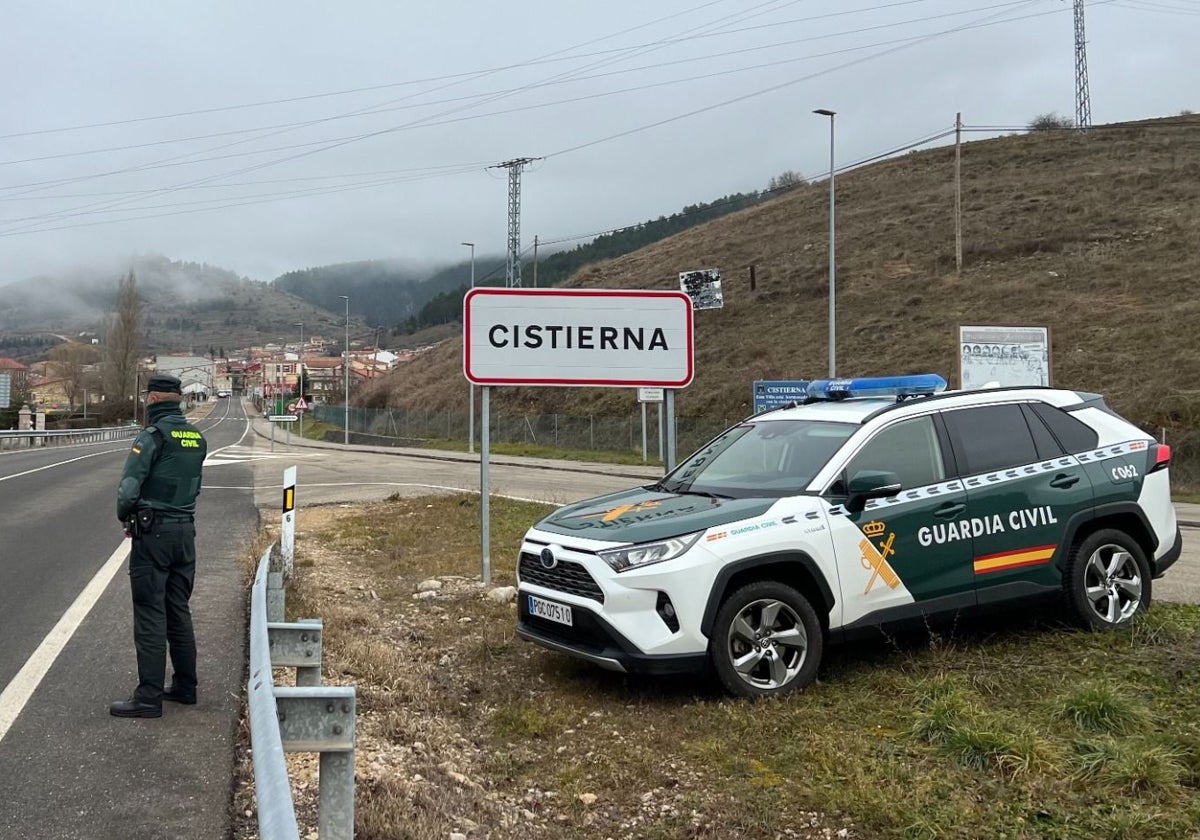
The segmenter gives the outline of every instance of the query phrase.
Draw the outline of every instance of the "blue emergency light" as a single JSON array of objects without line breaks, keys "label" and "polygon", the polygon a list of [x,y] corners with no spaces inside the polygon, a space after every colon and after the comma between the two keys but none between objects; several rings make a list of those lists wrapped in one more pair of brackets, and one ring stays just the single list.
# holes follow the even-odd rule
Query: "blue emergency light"
[{"label": "blue emergency light", "polygon": [[814,380],[807,385],[806,394],[810,400],[838,400],[857,397],[894,397],[898,399],[914,396],[931,395],[945,390],[947,383],[939,374],[914,374],[914,375],[845,379],[832,379]]}]

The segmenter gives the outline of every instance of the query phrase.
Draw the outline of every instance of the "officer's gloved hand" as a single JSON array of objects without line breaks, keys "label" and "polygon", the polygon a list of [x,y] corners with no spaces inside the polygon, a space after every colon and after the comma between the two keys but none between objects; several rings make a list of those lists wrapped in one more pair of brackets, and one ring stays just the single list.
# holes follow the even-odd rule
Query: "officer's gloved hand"
[{"label": "officer's gloved hand", "polygon": [[134,529],[135,519],[131,516],[122,521],[122,526],[125,537],[132,538],[134,535]]}]

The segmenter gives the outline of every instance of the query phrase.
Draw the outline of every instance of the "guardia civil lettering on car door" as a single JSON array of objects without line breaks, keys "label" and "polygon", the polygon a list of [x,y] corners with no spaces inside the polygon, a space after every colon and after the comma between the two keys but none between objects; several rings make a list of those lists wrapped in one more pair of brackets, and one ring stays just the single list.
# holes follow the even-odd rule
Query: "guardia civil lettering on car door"
[{"label": "guardia civil lettering on car door", "polygon": [[518,564],[520,636],[530,641],[617,671],[660,673],[699,671],[710,665],[730,693],[766,697],[802,688],[815,678],[825,645],[862,633],[1017,602],[1060,599],[1083,626],[1097,631],[1124,626],[1150,605],[1152,583],[1180,556],[1181,540],[1169,494],[1170,450],[1112,412],[1098,394],[1032,386],[949,393],[941,376],[929,375],[810,382],[803,403],[761,413],[725,430],[660,481],[561,508],[532,527],[523,540]]}]

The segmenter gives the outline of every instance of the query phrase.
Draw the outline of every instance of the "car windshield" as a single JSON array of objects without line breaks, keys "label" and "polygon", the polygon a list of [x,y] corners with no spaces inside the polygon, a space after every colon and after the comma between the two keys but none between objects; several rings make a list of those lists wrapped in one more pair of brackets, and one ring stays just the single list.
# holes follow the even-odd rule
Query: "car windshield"
[{"label": "car windshield", "polygon": [[668,492],[707,494],[732,497],[777,497],[801,493],[829,459],[859,426],[855,424],[805,420],[764,420],[747,422],[731,428],[716,437],[663,479],[657,486]]}]

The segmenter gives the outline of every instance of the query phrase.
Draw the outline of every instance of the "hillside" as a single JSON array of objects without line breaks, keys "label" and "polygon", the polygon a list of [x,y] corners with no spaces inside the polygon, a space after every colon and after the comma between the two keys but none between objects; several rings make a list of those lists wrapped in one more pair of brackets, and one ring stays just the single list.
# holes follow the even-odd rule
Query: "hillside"
[{"label": "hillside", "polygon": [[[962,153],[964,268],[960,275],[954,265],[954,149],[946,148],[911,154],[840,175],[837,182],[838,373],[846,376],[934,370],[957,382],[956,328],[962,323],[1050,325],[1054,385],[1105,392],[1114,408],[1157,434],[1164,426],[1176,453],[1177,477],[1200,484],[1200,360],[1200,298],[1194,288],[1200,269],[1200,120],[1192,116],[1094,128],[1087,133],[1039,132],[964,144]],[[725,276],[725,309],[696,313],[696,379],[677,399],[681,416],[708,416],[715,424],[750,413],[752,379],[822,376],[827,364],[828,185],[817,182],[622,257],[585,267],[563,285],[602,288],[676,288],[680,269],[719,265]],[[393,375],[369,401],[382,407],[462,408],[461,341],[452,340]],[[496,411],[629,414],[636,408],[628,390],[498,389]],[[757,289],[749,290],[748,266],[756,265]]]},{"label": "hillside", "polygon": [[[83,331],[99,332],[106,313],[113,309],[119,275],[133,269],[145,308],[145,331],[148,352],[208,352],[208,348],[232,350],[246,345],[299,340],[298,323],[305,323],[305,335],[342,336],[345,316],[321,309],[298,298],[214,266],[174,261],[158,255],[141,255],[121,267],[91,267],[53,277],[37,277],[0,287],[0,355],[45,355],[45,334],[73,334]],[[352,332],[362,327],[352,322]]]}]

